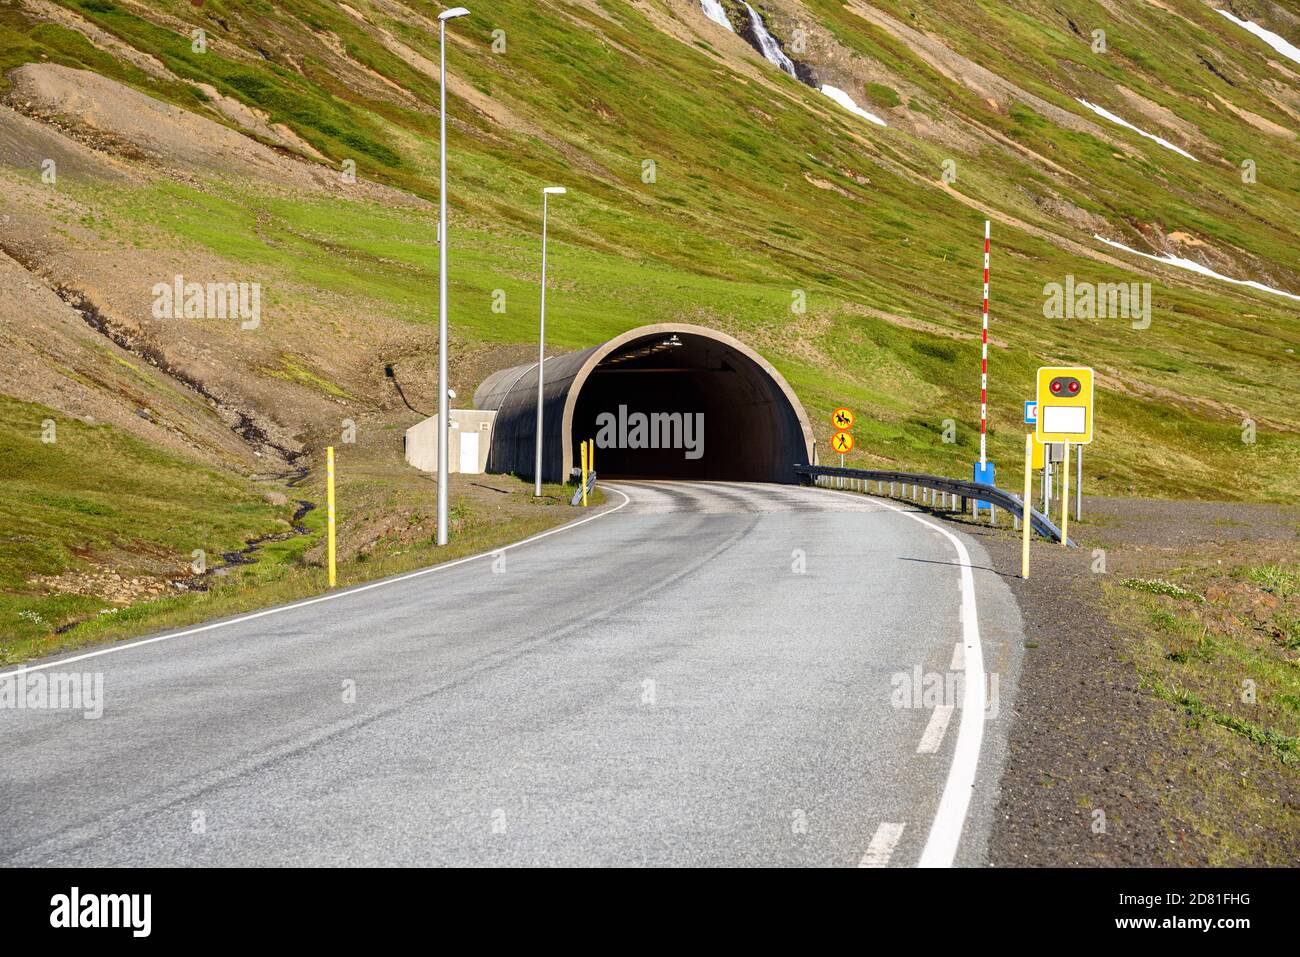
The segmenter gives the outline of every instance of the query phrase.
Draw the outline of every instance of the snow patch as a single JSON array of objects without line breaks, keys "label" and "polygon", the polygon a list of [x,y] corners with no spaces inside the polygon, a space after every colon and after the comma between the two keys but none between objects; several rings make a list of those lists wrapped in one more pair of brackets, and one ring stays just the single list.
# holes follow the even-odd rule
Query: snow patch
[{"label": "snow patch", "polygon": [[1253,281],[1236,279],[1219,273],[1194,261],[1169,255],[1158,256],[1138,251],[1095,234],[1093,238],[1110,246],[1138,256],[1180,268],[1223,281],[1249,287],[1273,294],[1283,296],[1300,302],[1300,296]]},{"label": "snow patch", "polygon": [[1167,148],[1176,152],[1185,157],[1194,161],[1198,161],[1194,156],[1177,146],[1158,136],[1148,133],[1102,107],[1080,98],[1075,97],[1076,101],[1109,121],[1132,130],[1142,136],[1152,140]]},{"label": "snow patch", "polygon": [[819,89],[822,93],[839,104],[850,112],[882,127],[887,125],[883,119],[859,107],[849,94],[842,90],[832,86],[824,85]]},{"label": "snow patch", "polygon": [[748,2],[743,2],[747,11],[762,53],[766,59],[794,78],[798,78],[793,61],[786,55],[776,40],[768,31],[760,14],[758,14]]},{"label": "snow patch", "polygon": [[1254,34],[1279,53],[1295,62],[1300,64],[1300,49],[1278,35],[1258,25],[1253,22],[1239,19],[1227,10],[1221,9],[1216,9],[1217,12],[1237,25]]},{"label": "snow patch", "polygon": [[731,32],[735,32],[733,27],[728,18],[726,13],[719,0],[700,0],[702,10],[709,19]]}]

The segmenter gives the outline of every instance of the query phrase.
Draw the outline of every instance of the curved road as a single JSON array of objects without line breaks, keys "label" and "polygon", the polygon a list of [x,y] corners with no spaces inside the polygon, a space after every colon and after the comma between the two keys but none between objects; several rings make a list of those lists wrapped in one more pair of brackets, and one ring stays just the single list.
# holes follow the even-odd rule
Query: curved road
[{"label": "curved road", "polygon": [[[0,863],[11,865],[425,865],[915,865],[930,841],[925,863],[980,864],[984,858],[1023,641],[1016,603],[975,543],[893,503],[822,489],[740,483],[624,483],[611,484],[610,504],[584,520],[497,553],[198,629],[36,664],[39,671],[103,673],[104,713],[97,721],[75,712],[0,710]],[[965,665],[988,671],[986,720],[963,720]],[[962,578],[968,576],[978,603],[978,662],[963,649]],[[908,703],[914,683],[946,696]],[[962,572],[957,540],[969,551],[971,569]]]}]

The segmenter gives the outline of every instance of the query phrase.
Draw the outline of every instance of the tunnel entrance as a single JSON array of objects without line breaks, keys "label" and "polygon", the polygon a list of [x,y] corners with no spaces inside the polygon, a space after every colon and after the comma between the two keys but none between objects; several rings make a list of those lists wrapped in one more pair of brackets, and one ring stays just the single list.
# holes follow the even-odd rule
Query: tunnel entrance
[{"label": "tunnel entrance", "polygon": [[605,477],[775,481],[793,464],[789,449],[790,439],[799,434],[797,418],[766,374],[749,359],[715,340],[699,336],[672,334],[626,344],[605,357],[591,372],[578,395],[573,418],[571,442],[595,439],[599,474]]},{"label": "tunnel entrance", "polygon": [[[794,465],[811,462],[812,434],[804,411],[782,376],[759,355],[725,334],[686,324],[665,324],[638,328],[585,351],[547,358],[544,377],[543,478],[560,482],[577,463],[580,442],[592,438],[596,443],[596,469],[603,478],[668,478],[795,483]],[[534,476],[537,363],[493,373],[474,394],[477,408],[497,410],[488,470]]]}]

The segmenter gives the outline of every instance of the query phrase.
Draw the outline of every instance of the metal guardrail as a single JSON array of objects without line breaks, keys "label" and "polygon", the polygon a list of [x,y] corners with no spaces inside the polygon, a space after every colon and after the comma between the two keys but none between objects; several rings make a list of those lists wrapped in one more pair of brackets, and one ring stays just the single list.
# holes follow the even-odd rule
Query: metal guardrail
[{"label": "metal guardrail", "polygon": [[[578,486],[571,500],[571,506],[578,506],[582,502],[583,490],[581,486],[580,470],[575,469],[572,476],[578,480]],[[588,472],[588,482],[586,492],[589,497],[593,491],[596,485],[597,474],[594,470]]]},{"label": "metal guardrail", "polygon": [[[879,470],[869,470],[823,466],[795,465],[794,472],[811,478],[828,477],[878,483],[878,493],[884,495],[884,485],[890,486],[888,495],[894,498],[894,486],[911,487],[915,496],[915,488],[925,488],[950,494],[962,500],[962,512],[966,510],[968,500],[986,501],[1004,509],[1017,517],[1023,514],[1023,502],[1019,496],[992,486],[944,477],[913,473]],[[1041,535],[1057,542],[1061,541],[1061,531],[1049,518],[1031,507],[1030,514],[1033,529]],[[1071,547],[1076,547],[1072,540],[1066,543]]]}]

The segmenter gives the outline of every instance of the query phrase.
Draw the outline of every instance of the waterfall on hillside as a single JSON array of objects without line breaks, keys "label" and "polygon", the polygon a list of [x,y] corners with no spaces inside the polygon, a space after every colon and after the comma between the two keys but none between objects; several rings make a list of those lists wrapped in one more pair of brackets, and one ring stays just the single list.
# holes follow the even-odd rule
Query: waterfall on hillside
[{"label": "waterfall on hillside", "polygon": [[[742,0],[749,17],[754,36],[761,52],[767,60],[791,76],[813,85],[810,81],[803,80],[797,73],[794,62],[785,54],[780,45],[767,29],[761,16],[746,0]],[[881,126],[887,125],[882,118],[860,107],[847,92],[830,85],[814,87],[855,115]],[[710,19],[735,32],[719,0],[700,0],[703,11]]]},{"label": "waterfall on hillside", "polygon": [[730,22],[724,9],[721,4],[720,0],[700,0],[701,6],[704,13],[709,19],[725,28],[729,31],[734,32],[734,28]]},{"label": "waterfall on hillside", "polygon": [[777,41],[767,30],[761,16],[752,7],[748,2],[743,2],[747,11],[762,54],[772,63],[793,77],[797,77],[794,63],[784,52]]}]

